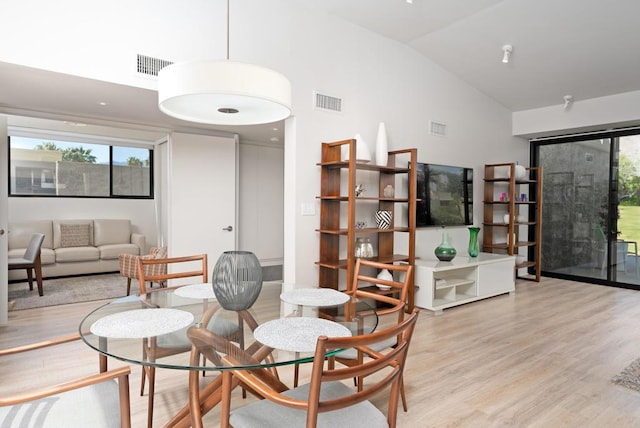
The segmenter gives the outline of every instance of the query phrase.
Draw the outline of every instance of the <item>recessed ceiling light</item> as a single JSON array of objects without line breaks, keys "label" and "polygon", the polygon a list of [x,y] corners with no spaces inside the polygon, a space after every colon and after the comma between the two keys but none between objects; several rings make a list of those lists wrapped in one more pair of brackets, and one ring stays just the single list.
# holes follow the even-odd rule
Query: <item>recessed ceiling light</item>
[{"label": "recessed ceiling light", "polygon": [[272,129],[273,131],[277,131],[280,129],[276,127],[273,127]]},{"label": "recessed ceiling light", "polygon": [[270,141],[275,142],[279,141],[279,138],[277,137],[272,137],[271,136]]},{"label": "recessed ceiling light", "polygon": [[88,126],[84,123],[78,122],[67,121],[62,122],[66,125],[71,126],[81,127]]},{"label": "recessed ceiling light", "polygon": [[97,103],[101,106],[107,106],[108,104],[108,103],[104,101],[100,101]]}]

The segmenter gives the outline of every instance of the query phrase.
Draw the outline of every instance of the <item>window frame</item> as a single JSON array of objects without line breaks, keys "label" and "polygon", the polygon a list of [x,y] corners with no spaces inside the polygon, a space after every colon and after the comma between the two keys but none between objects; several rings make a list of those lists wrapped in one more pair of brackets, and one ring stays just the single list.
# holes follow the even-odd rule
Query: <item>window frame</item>
[{"label": "window frame", "polygon": [[[91,199],[132,199],[147,200],[154,199],[154,146],[152,142],[121,138],[83,134],[76,134],[51,131],[16,128],[10,127],[8,134],[7,154],[8,176],[8,198],[68,198]],[[47,194],[17,194],[12,192],[12,173],[11,137],[21,137],[72,143],[82,145],[102,145],[108,147],[108,183],[109,195],[69,195]],[[114,167],[119,165],[114,165],[113,154],[114,148],[127,148],[149,150],[149,191],[148,195],[128,195],[114,194]]]}]

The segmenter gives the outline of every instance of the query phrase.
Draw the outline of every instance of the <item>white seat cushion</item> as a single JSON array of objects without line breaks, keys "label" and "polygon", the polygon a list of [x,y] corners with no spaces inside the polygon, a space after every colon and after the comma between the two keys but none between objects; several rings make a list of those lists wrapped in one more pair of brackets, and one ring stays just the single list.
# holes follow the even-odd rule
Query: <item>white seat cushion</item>
[{"label": "white seat cushion", "polygon": [[[381,351],[392,347],[396,345],[397,341],[397,337],[392,337],[388,339],[374,344],[369,347],[375,351]],[[357,360],[357,351],[353,348],[349,348],[335,354],[336,358],[350,359]]]},{"label": "white seat cushion", "polygon": [[[234,428],[253,427],[267,428],[306,427],[306,411],[285,407],[265,399],[256,403],[241,407],[231,413],[230,422]],[[361,427],[365,428],[388,427],[387,420],[384,414],[368,401],[365,401],[348,407],[330,412],[319,413],[317,426],[330,428],[347,427]],[[348,387],[339,382],[331,382],[322,384],[320,398],[324,399],[338,397],[353,393]],[[304,400],[308,397],[309,384],[287,391],[282,395]]]},{"label": "white seat cushion", "polygon": [[97,247],[87,247],[76,247],[60,248],[56,249],[56,263],[72,262],[89,261],[94,261],[99,260],[100,253]]},{"label": "white seat cushion", "polygon": [[97,428],[120,427],[120,414],[118,388],[117,381],[107,381],[83,388],[74,390],[61,394],[13,406],[0,407],[0,427],[5,428],[49,428],[72,427],[88,427]]}]

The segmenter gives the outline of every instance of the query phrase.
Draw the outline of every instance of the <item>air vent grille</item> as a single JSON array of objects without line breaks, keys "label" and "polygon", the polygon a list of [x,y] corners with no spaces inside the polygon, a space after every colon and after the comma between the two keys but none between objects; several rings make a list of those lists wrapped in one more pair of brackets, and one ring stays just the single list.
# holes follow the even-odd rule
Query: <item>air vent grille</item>
[{"label": "air vent grille", "polygon": [[143,74],[149,76],[157,76],[159,71],[163,68],[167,66],[172,64],[172,61],[164,60],[144,55],[137,54],[137,65],[136,69],[138,73]]},{"label": "air vent grille", "polygon": [[430,133],[433,135],[442,136],[446,136],[447,134],[447,125],[443,123],[441,123],[434,121],[430,121]]},{"label": "air vent grille", "polygon": [[314,105],[316,109],[318,109],[336,112],[342,112],[342,99],[340,98],[327,95],[318,92],[314,92]]}]

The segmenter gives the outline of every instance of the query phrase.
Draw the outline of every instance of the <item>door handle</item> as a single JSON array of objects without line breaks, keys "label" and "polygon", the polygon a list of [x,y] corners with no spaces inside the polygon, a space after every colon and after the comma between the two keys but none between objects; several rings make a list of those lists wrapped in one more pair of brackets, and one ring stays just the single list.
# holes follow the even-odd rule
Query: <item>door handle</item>
[{"label": "door handle", "polygon": [[0,227],[0,236],[4,235],[5,232],[3,228],[2,230]]},{"label": "door handle", "polygon": [[224,228],[222,228],[222,230],[230,232],[233,231],[233,227],[231,226],[232,225],[228,226]]}]

